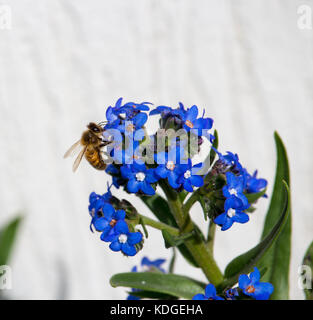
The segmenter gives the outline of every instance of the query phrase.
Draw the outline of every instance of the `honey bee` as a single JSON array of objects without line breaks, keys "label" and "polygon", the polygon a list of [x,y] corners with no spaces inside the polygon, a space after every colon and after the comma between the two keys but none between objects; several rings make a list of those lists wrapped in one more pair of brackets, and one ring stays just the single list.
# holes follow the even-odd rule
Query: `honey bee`
[{"label": "honey bee", "polygon": [[84,131],[82,135],[81,139],[71,146],[69,150],[65,153],[64,158],[74,155],[78,150],[82,149],[78,155],[73,165],[73,172],[76,171],[84,155],[89,163],[95,168],[99,170],[106,170],[106,164],[102,157],[102,153],[101,148],[110,143],[103,141],[102,133],[104,132],[104,129],[98,124],[92,122],[87,125],[88,130]]}]

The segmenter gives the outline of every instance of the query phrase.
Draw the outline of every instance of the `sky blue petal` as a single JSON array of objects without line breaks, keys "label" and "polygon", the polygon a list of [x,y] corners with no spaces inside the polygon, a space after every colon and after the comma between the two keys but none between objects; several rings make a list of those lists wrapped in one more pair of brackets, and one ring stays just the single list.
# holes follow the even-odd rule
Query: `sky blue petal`
[{"label": "sky blue petal", "polygon": [[193,189],[190,179],[188,179],[184,181],[183,186],[185,190],[189,192],[193,192]]},{"label": "sky blue petal", "polygon": [[128,181],[127,186],[128,191],[132,193],[136,193],[138,192],[140,187],[140,184],[136,179],[132,179]]},{"label": "sky blue petal", "polygon": [[104,216],[108,218],[111,218],[115,212],[114,208],[111,204],[107,203],[104,203],[102,209]]},{"label": "sky blue petal", "polygon": [[101,231],[109,225],[109,222],[106,218],[102,217],[97,219],[94,221],[94,226],[97,231]]},{"label": "sky blue petal", "polygon": [[153,188],[147,181],[143,181],[141,184],[141,189],[145,194],[149,195],[153,195],[155,194],[155,190]]},{"label": "sky blue petal", "polygon": [[190,177],[191,184],[196,187],[200,187],[203,186],[204,182],[202,177],[198,175],[194,175]]},{"label": "sky blue petal", "polygon": [[186,114],[185,120],[188,120],[192,122],[197,118],[198,114],[198,109],[196,105],[193,105],[187,112],[187,116]]},{"label": "sky blue petal", "polygon": [[109,224],[102,230],[102,233],[100,239],[107,237],[112,228]]},{"label": "sky blue petal", "polygon": [[216,296],[216,290],[213,284],[208,284],[205,289],[205,295],[207,298],[211,298]]},{"label": "sky blue petal", "polygon": [[134,256],[137,252],[135,246],[131,245],[126,242],[127,243],[122,244],[122,248],[121,248],[124,253],[129,256]]},{"label": "sky blue petal", "polygon": [[128,239],[127,241],[130,245],[134,245],[138,243],[142,240],[142,234],[139,232],[133,232],[128,234]]},{"label": "sky blue petal", "polygon": [[117,233],[122,234],[128,234],[129,231],[127,223],[123,220],[119,220],[116,224],[114,228]]},{"label": "sky blue petal", "polygon": [[197,294],[191,299],[194,300],[207,300],[205,296],[202,294]]},{"label": "sky blue petal", "polygon": [[217,217],[214,219],[214,223],[219,225],[223,225],[224,224],[226,220],[226,215],[227,217],[226,213],[223,213],[221,214]]},{"label": "sky blue petal", "polygon": [[245,274],[241,275],[239,277],[238,283],[240,288],[243,290],[247,287],[249,286],[250,282],[250,281],[249,277]]},{"label": "sky blue petal", "polygon": [[177,183],[177,176],[175,172],[174,171],[170,171],[168,175],[168,181],[171,187],[173,187],[175,189],[179,187],[180,185],[181,184]]},{"label": "sky blue petal", "polygon": [[129,179],[132,177],[133,177],[133,173],[130,167],[131,166],[125,165],[121,167],[120,170],[123,177]]},{"label": "sky blue petal", "polygon": [[166,178],[168,174],[168,171],[165,166],[166,165],[162,165],[162,164],[158,166],[155,170],[156,174],[160,177],[162,178]]},{"label": "sky blue petal", "polygon": [[257,267],[255,267],[253,272],[250,273],[251,284],[253,284],[259,281],[260,279],[260,273]]},{"label": "sky blue petal", "polygon": [[114,218],[117,220],[121,220],[125,219],[126,214],[124,210],[117,210],[115,213]]},{"label": "sky blue petal", "polygon": [[257,300],[268,300],[274,289],[273,285],[269,283],[263,283],[261,282],[254,285],[255,289],[254,296]]},{"label": "sky blue petal", "polygon": [[235,216],[233,218],[234,221],[240,223],[245,223],[249,221],[249,217],[246,213],[242,212],[236,212]]},{"label": "sky blue petal", "polygon": [[136,128],[139,128],[143,126],[146,122],[148,118],[147,114],[145,113],[140,113],[133,119],[134,121],[134,125],[135,123]]},{"label": "sky blue petal", "polygon": [[224,223],[221,229],[222,231],[226,231],[227,230],[232,226],[234,221],[226,215],[226,218]]},{"label": "sky blue petal", "polygon": [[116,252],[121,250],[122,246],[122,244],[117,241],[113,241],[110,245],[111,246],[109,246],[112,251],[116,251]]}]

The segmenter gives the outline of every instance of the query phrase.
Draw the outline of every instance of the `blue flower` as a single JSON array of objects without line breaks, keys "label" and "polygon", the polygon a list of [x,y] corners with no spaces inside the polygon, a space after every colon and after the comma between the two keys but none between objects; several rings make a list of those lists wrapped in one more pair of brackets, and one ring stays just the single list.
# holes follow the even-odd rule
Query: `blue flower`
[{"label": "blue flower", "polygon": [[191,299],[194,300],[224,300],[224,299],[216,295],[216,290],[213,284],[208,284],[205,289],[205,294],[197,294]]},{"label": "blue flower", "polygon": [[170,148],[169,152],[160,152],[155,155],[156,161],[157,164],[158,162],[158,166],[155,170],[155,174],[159,177],[163,179],[167,179],[171,187],[175,189],[179,188],[181,184],[177,182],[177,181],[183,170],[180,163],[183,161],[179,160],[183,157],[184,152],[183,148],[180,148],[175,146]]},{"label": "blue flower", "polygon": [[123,177],[128,180],[127,185],[127,190],[132,193],[136,193],[140,191],[146,194],[150,195],[154,195],[155,191],[151,184],[159,180],[154,173],[154,169],[147,169],[144,164],[139,164],[135,162],[134,164],[130,165],[125,165],[121,167],[121,172]]},{"label": "blue flower", "polygon": [[203,129],[207,130],[211,129],[213,124],[213,120],[210,118],[201,118],[197,119],[198,115],[198,107],[195,105],[186,111],[184,115],[182,120],[183,122],[183,127],[188,133],[191,129],[195,130],[199,130],[198,135],[200,136],[202,135],[202,131]]},{"label": "blue flower", "polygon": [[250,206],[246,197],[243,193],[244,189],[244,177],[242,176],[237,176],[231,172],[226,172],[226,175],[227,185],[223,187],[223,195],[227,198],[234,196],[242,201],[242,206],[246,209]]},{"label": "blue flower", "polygon": [[236,288],[232,288],[234,289],[228,289],[225,294],[226,298],[229,300],[235,300],[235,297],[239,296],[238,289]]},{"label": "blue flower", "polygon": [[144,131],[142,128],[146,122],[148,118],[147,114],[145,113],[138,113],[130,120],[128,120],[119,125],[117,128],[119,131],[125,134],[125,136],[132,138],[135,136],[137,137],[136,140],[140,140],[140,136],[142,139],[144,135]]},{"label": "blue flower", "polygon": [[109,232],[106,236],[101,236],[101,240],[107,242],[111,242],[110,246],[109,246],[111,250],[116,252],[121,251],[126,255],[130,256],[134,256],[137,252],[135,245],[142,241],[142,234],[139,232],[130,232],[127,223],[123,220],[119,220],[113,228]]},{"label": "blue flower", "polygon": [[180,173],[181,173],[178,179],[177,180],[178,183],[183,185],[184,189],[189,192],[193,192],[193,187],[199,187],[203,186],[204,182],[202,177],[196,173],[202,168],[202,163],[199,163],[193,166],[192,167],[192,163],[190,159],[188,159],[188,164],[181,164],[179,167]]},{"label": "blue flower", "polygon": [[270,296],[274,290],[274,288],[272,284],[264,282],[260,282],[260,275],[259,270],[255,267],[253,272],[249,276],[244,274],[239,276],[239,286],[243,291],[243,293],[257,300],[268,300]]},{"label": "blue flower", "polygon": [[161,115],[162,119],[172,118],[176,124],[181,124],[183,115],[184,114],[181,108],[177,109],[175,109],[165,106],[158,106],[158,107],[151,111],[150,110],[150,115],[154,115],[159,114]]},{"label": "blue flower", "polygon": [[119,221],[123,221],[125,219],[126,215],[126,214],[124,210],[117,210],[116,212],[112,205],[106,203],[102,206],[103,216],[98,218],[94,220],[93,224],[94,226],[97,231],[102,232],[101,237],[102,240],[106,237]]},{"label": "blue flower", "polygon": [[109,186],[108,191],[108,192],[103,195],[96,194],[95,192],[92,192],[89,197],[89,205],[88,209],[90,214],[92,218],[90,226],[90,230],[93,231],[92,229],[92,225],[93,225],[95,221],[103,215],[103,209],[104,205],[108,204],[112,198],[112,195],[110,191],[110,187]]},{"label": "blue flower", "polygon": [[249,221],[249,216],[242,210],[246,209],[243,205],[241,200],[234,196],[230,196],[232,197],[227,198],[224,204],[224,207],[225,211],[216,218],[214,219],[214,223],[215,223],[222,226],[221,230],[224,231],[228,229],[232,226],[234,222],[241,223],[245,223]]},{"label": "blue flower", "polygon": [[245,189],[246,189],[248,193],[257,193],[266,188],[267,184],[267,180],[260,178],[259,180],[257,177],[257,169],[254,173],[252,177],[245,169],[245,174],[244,174],[246,181],[246,185]]},{"label": "blue flower", "polygon": [[141,260],[141,265],[143,266],[145,271],[153,271],[153,269],[156,269],[164,273],[165,273],[165,270],[161,268],[161,265],[165,263],[166,260],[165,259],[161,259],[151,260],[147,257],[143,257],[142,262]]},{"label": "blue flower", "polygon": [[[143,268],[143,272],[153,272],[156,270],[155,269],[165,273],[165,270],[161,268],[161,265],[166,261],[165,259],[161,259],[151,260],[147,257],[143,257],[141,261],[141,265]],[[127,298],[127,300],[140,300],[140,298],[134,295],[130,294]],[[131,292],[139,292],[142,290],[132,288]],[[132,272],[137,272],[137,266],[134,266],[131,271]]]}]

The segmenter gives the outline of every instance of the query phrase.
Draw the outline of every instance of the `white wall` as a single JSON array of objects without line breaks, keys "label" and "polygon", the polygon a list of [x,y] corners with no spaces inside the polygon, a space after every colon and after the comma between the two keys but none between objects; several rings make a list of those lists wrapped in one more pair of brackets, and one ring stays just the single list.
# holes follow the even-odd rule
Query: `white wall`
[{"label": "white wall", "polygon": [[[14,289],[9,293],[12,298],[124,299],[125,289],[111,289],[108,280],[113,273],[127,271],[147,253],[152,258],[171,256],[169,252],[162,248],[162,240],[158,232],[151,232],[143,250],[135,259],[112,253],[89,229],[88,196],[91,191],[104,192],[109,177],[84,163],[74,176],[71,171],[72,162],[63,160],[64,151],[79,137],[87,122],[104,120],[105,107],[122,95],[127,100],[150,101],[156,104],[176,104],[181,100],[187,105],[196,104],[205,109],[207,115],[213,117],[220,136],[222,151],[230,150],[239,153],[241,160],[251,171],[258,167],[260,175],[268,179],[271,192],[275,167],[275,152],[273,131],[278,130],[287,147],[290,159],[293,203],[293,229],[291,283],[291,298],[303,299],[302,291],[297,287],[297,270],[305,250],[313,238],[312,198],[313,70],[312,30],[300,30],[297,26],[297,9],[300,4],[313,5],[312,1],[288,0],[186,1],[160,0],[146,1],[18,0],[4,0],[12,9],[12,30],[0,30],[0,151],[1,178],[0,183],[1,223],[6,221],[18,211],[25,213],[25,219],[12,261]],[[232,258],[256,244],[260,236],[268,200],[262,200],[248,225],[235,225],[229,232],[217,232],[216,256],[221,269]],[[200,272],[191,268],[180,258],[176,271],[204,279]],[[150,214],[138,200],[128,196],[143,214]],[[199,208],[195,207],[192,213],[201,225],[202,217]]]}]

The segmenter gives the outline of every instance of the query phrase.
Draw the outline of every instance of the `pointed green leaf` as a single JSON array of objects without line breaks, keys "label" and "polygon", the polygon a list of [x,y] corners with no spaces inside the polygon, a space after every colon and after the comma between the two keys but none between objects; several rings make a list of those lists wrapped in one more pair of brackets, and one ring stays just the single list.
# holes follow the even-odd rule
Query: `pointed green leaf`
[{"label": "pointed green leaf", "polygon": [[[275,243],[258,264],[258,268],[267,267],[268,269],[267,273],[262,277],[262,281],[271,282],[275,288],[271,298],[275,300],[280,299],[289,299],[289,269],[290,261],[291,239],[291,207],[289,207],[288,217],[284,227]],[[277,221],[281,214],[281,203],[285,202],[287,196],[282,180],[286,181],[287,185],[290,186],[289,177],[289,165],[286,150],[282,141],[277,132],[275,132],[275,138],[277,154],[276,174],[274,187],[269,208],[265,221],[261,240],[266,238]]]},{"label": "pointed green leaf", "polygon": [[313,300],[313,282],[312,278],[313,266],[313,241],[309,246],[304,256],[302,265],[306,268],[309,268],[306,270],[304,269],[303,271],[309,274],[304,274],[305,279],[305,283],[303,283],[303,285],[305,296],[307,300]]},{"label": "pointed green leaf", "polygon": [[[214,136],[215,138],[213,142],[213,147],[216,149],[218,149],[218,145],[219,141],[218,138],[218,134],[217,130],[214,130]],[[214,161],[216,156],[216,152],[212,149],[210,151],[210,165],[212,165]]]},{"label": "pointed green leaf", "polygon": [[266,193],[266,189],[263,189],[265,190],[255,193],[246,193],[245,195],[248,200],[249,203],[252,204],[254,203]]},{"label": "pointed green leaf", "polygon": [[179,275],[169,274],[160,274],[148,272],[131,272],[129,273],[122,273],[114,275],[110,280],[110,284],[114,287],[119,287],[119,286],[131,288],[139,289],[152,292],[156,292],[166,294],[177,297],[188,299],[192,299],[192,297],[198,293],[204,293],[205,284],[191,278]]},{"label": "pointed green leaf", "polygon": [[172,257],[170,261],[169,270],[168,272],[171,273],[175,272],[174,271],[174,269],[176,261],[176,250],[177,249],[173,248],[173,252]]},{"label": "pointed green leaf", "polygon": [[176,300],[179,298],[170,295],[156,292],[140,290],[141,291],[132,291],[126,292],[130,295],[138,297],[143,299],[145,298],[149,299],[166,300]]},{"label": "pointed green leaf", "polygon": [[18,228],[22,219],[21,217],[17,217],[10,222],[3,228],[1,229],[0,234],[0,265],[4,265],[7,264],[11,254],[14,243],[16,239]]},{"label": "pointed green leaf", "polygon": [[275,245],[275,240],[277,240],[281,231],[282,231],[287,220],[290,206],[290,203],[288,194],[289,190],[287,185],[285,183],[285,191],[287,195],[284,203],[281,203],[281,216],[274,226],[270,233],[256,246],[245,253],[237,257],[228,264],[225,270],[225,276],[227,279],[224,284],[228,286],[232,285],[237,282],[238,278],[240,274],[249,273],[257,263],[264,255],[268,251],[272,245]]},{"label": "pointed green leaf", "polygon": [[156,194],[152,196],[141,196],[140,198],[147,206],[158,219],[162,222],[172,226],[177,227],[176,221],[175,220],[170,212],[170,210],[167,202],[164,198],[159,195]]}]

